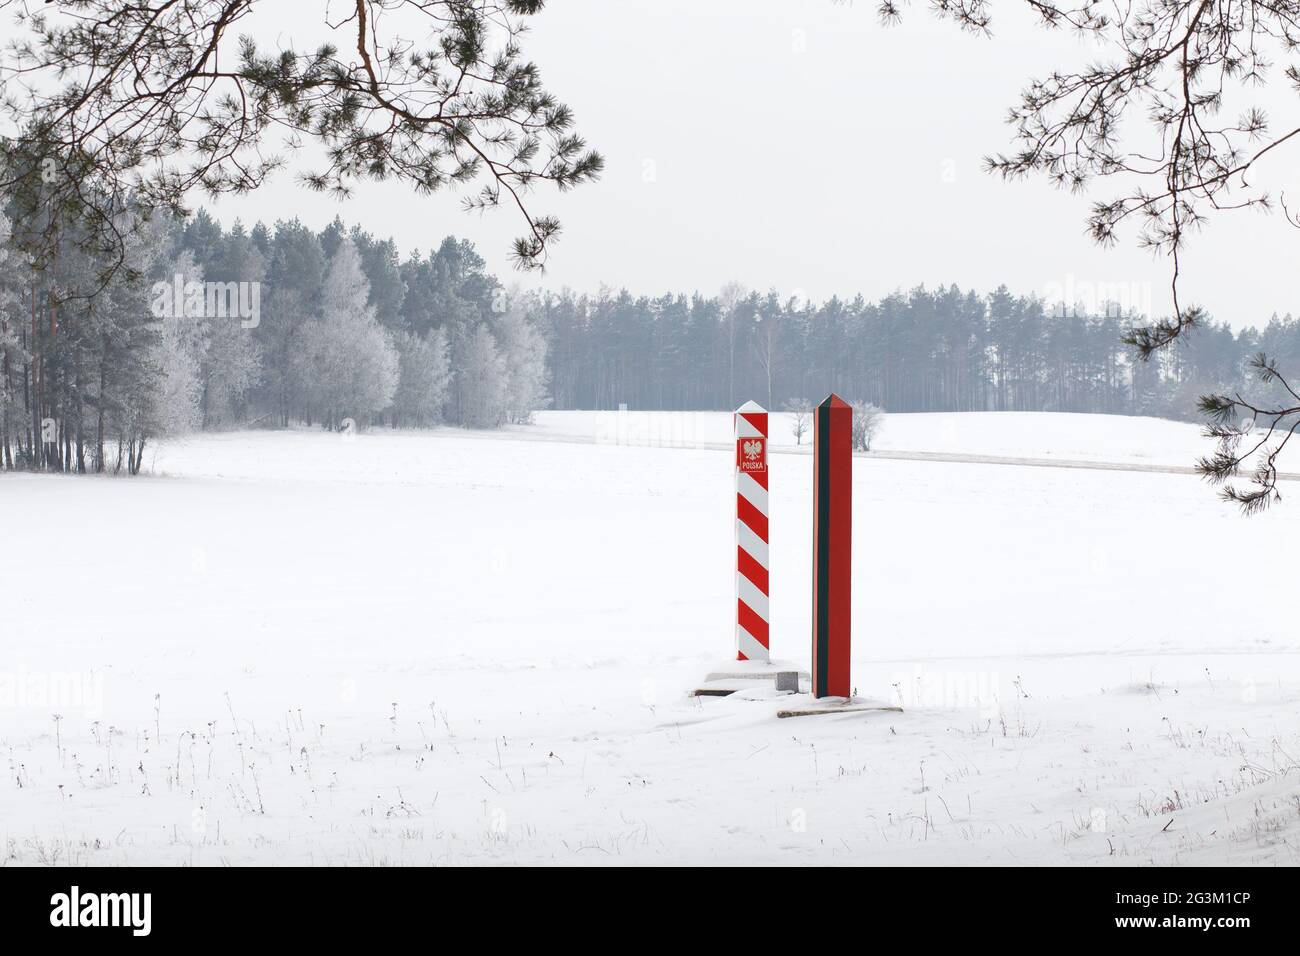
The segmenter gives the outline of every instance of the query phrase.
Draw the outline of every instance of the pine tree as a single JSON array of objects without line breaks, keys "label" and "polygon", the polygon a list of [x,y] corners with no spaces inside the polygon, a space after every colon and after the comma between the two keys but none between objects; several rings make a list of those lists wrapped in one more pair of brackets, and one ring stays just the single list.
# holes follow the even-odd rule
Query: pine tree
[{"label": "pine tree", "polygon": [[[22,284],[21,259],[9,245],[12,231],[10,219],[0,210],[0,469],[12,469],[16,466],[14,447],[19,444],[19,436],[26,418],[21,403],[21,381],[17,374],[30,360],[22,344],[21,325],[14,314]],[[18,456],[21,463],[21,449]]]},{"label": "pine tree", "polygon": [[[188,0],[182,3],[126,5],[109,0],[81,0],[73,5],[47,4],[34,20],[22,4],[6,12],[23,42],[13,46],[0,89],[19,135],[0,143],[7,158],[26,157],[28,163],[5,163],[0,188],[45,186],[43,204],[85,227],[108,268],[118,268],[127,237],[114,225],[115,203],[129,194],[143,210],[184,215],[188,193],[196,187],[215,194],[255,191],[284,161],[267,150],[266,138],[279,130],[318,147],[319,164],[298,172],[307,187],[342,198],[360,182],[396,179],[417,194],[462,189],[466,206],[482,210],[504,204],[522,217],[523,233],[513,244],[513,257],[522,268],[541,268],[560,227],[555,217],[533,213],[531,191],[542,183],[564,190],[598,177],[604,162],[575,132],[573,112],[543,86],[538,68],[522,54],[527,21],[544,7],[540,0],[441,0],[417,5],[423,16],[383,18],[380,7],[362,4],[335,28],[353,34],[342,48],[327,44],[311,51],[263,50],[252,37],[270,0]],[[42,264],[52,261],[59,239],[47,230],[24,235],[24,249]],[[415,35],[391,33],[396,23],[419,28]],[[68,76],[93,77],[93,82],[66,84]],[[328,18],[328,2],[317,2],[314,10]]]}]

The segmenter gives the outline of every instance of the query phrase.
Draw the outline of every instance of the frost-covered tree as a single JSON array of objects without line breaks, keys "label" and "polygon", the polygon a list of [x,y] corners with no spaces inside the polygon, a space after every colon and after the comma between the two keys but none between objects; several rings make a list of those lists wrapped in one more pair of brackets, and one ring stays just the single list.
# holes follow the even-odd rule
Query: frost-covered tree
[{"label": "frost-covered tree", "polygon": [[248,327],[249,320],[213,317],[206,324],[206,344],[201,364],[203,425],[207,427],[237,423],[247,417],[248,398],[261,379],[262,365],[257,330],[261,323],[262,302],[260,289],[265,275],[266,265],[265,257],[240,223],[236,222],[229,232],[218,235],[218,241],[206,259],[200,260],[207,281],[259,285],[257,327]]},{"label": "frost-covered tree", "polygon": [[358,226],[353,226],[350,235],[358,251],[369,285],[369,303],[375,308],[377,320],[387,328],[398,329],[402,327],[401,312],[405,289],[400,272],[400,258],[396,244],[391,238],[378,239]]},{"label": "frost-covered tree", "polygon": [[391,410],[393,426],[429,426],[441,423],[449,391],[451,375],[446,331],[438,328],[426,336],[406,331],[395,333],[392,338],[399,357],[399,379]]},{"label": "frost-covered tree", "polygon": [[510,298],[512,304],[499,317],[495,325],[495,336],[505,372],[502,400],[504,422],[518,424],[531,422],[534,412],[549,405],[549,377],[547,359],[547,342],[529,313],[526,301],[517,295]]},{"label": "frost-covered tree", "polygon": [[276,223],[267,256],[266,281],[267,295],[263,297],[261,321],[254,332],[261,356],[260,384],[255,394],[263,408],[273,412],[280,424],[287,425],[291,418],[301,414],[310,382],[297,376],[303,369],[296,350],[298,335],[309,320],[319,315],[321,289],[325,280],[327,261],[318,236],[296,219]]},{"label": "frost-covered tree", "polygon": [[885,415],[884,410],[871,403],[855,400],[852,404],[852,443],[854,448],[858,450],[869,451],[873,440],[877,436],[884,423]]},{"label": "frost-covered tree", "polygon": [[357,250],[350,239],[342,240],[329,268],[322,291],[320,319],[304,323],[293,342],[290,364],[295,371],[293,377],[311,414],[328,427],[337,428],[345,418],[362,425],[391,405],[399,380],[399,358],[368,302],[369,291]]},{"label": "frost-covered tree", "polygon": [[[154,360],[160,377],[158,388],[154,396],[152,419],[160,436],[182,435],[194,430],[202,423],[203,367],[208,347],[209,324],[200,316],[191,316],[175,309],[174,305],[158,316],[159,334],[156,340]],[[178,280],[183,288],[190,283],[201,283],[204,275],[195,262],[193,254],[187,250],[165,263],[162,282]]]},{"label": "frost-covered tree", "polygon": [[247,395],[260,380],[261,364],[257,344],[251,330],[243,328],[239,321],[228,319],[218,319],[208,324],[207,343],[201,367],[202,397],[201,401],[202,423],[206,428],[237,423],[245,417],[243,411]]},{"label": "frost-covered tree", "polygon": [[455,384],[459,402],[459,423],[474,428],[495,428],[503,422],[506,413],[507,371],[504,359],[498,349],[495,338],[485,324],[480,324],[467,338],[458,358]]},{"label": "frost-covered tree", "polygon": [[373,319],[374,313],[369,304],[369,283],[364,273],[359,252],[350,238],[343,238],[330,260],[321,291],[320,313],[327,319],[345,315],[363,315],[370,309],[369,316]]},{"label": "frost-covered tree", "polygon": [[801,398],[791,398],[784,403],[784,410],[791,415],[791,431],[795,438],[797,445],[801,445],[803,436],[807,433],[809,428],[812,404],[809,400]]}]

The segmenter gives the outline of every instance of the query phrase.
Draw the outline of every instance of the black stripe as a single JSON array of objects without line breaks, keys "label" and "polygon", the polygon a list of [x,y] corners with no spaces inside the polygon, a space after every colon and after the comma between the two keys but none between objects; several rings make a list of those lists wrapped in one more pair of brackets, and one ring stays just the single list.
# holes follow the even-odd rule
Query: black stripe
[{"label": "black stripe", "polygon": [[814,558],[816,605],[814,609],[814,693],[816,697],[827,696],[829,656],[829,568],[831,444],[831,410],[829,401],[818,407],[816,425],[816,459],[817,479],[815,491],[816,551]]}]

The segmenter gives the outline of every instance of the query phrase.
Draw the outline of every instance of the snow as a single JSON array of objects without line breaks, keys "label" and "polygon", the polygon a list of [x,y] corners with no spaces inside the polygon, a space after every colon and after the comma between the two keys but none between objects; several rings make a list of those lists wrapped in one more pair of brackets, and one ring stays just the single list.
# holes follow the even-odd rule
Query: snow
[{"label": "snow", "polygon": [[[729,414],[694,413],[690,441],[621,438],[598,413],[553,413],[508,433],[250,432],[201,436],[154,449],[151,476],[135,479],[3,475],[0,496],[9,546],[2,550],[4,664],[0,666],[0,855],[9,864],[841,863],[946,864],[1296,863],[1300,844],[1300,656],[1290,550],[1300,515],[1288,501],[1261,518],[1242,519],[1192,475],[864,458],[855,461],[854,682],[861,695],[903,705],[905,711],[778,719],[775,711],[807,697],[691,698],[687,693],[732,656],[733,516]],[[1204,449],[1192,425],[1083,415],[890,415],[880,448],[1179,465]],[[772,455],[773,655],[808,666],[811,458]]]}]

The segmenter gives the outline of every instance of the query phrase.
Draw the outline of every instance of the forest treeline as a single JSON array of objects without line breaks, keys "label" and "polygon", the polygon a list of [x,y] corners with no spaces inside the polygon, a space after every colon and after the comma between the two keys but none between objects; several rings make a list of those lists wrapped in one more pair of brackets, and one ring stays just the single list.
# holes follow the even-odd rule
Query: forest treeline
[{"label": "forest treeline", "polygon": [[1103,307],[1100,315],[1048,306],[1034,296],[1015,296],[1002,286],[986,295],[951,286],[898,292],[877,301],[833,298],[819,305],[731,288],[717,296],[671,295],[654,298],[617,294],[547,297],[544,326],[550,346],[551,398],[556,408],[610,408],[624,402],[634,409],[730,409],[751,398],[777,410],[798,396],[818,400],[830,391],[895,412],[1053,411],[1148,415],[1186,419],[1194,417],[1196,396],[1242,382],[1248,357],[1263,348],[1285,361],[1300,357],[1300,322],[1275,318],[1264,328],[1235,333],[1224,323],[1208,322],[1183,345],[1146,363],[1136,362],[1120,338],[1140,318]]},{"label": "forest treeline", "polygon": [[0,220],[0,467],[138,473],[151,440],[199,429],[304,424],[343,430],[381,424],[419,428],[447,422],[476,428],[523,422],[548,402],[546,343],[535,298],[504,295],[471,244],[448,237],[436,249],[400,257],[394,243],[336,220],[317,232],[297,220],[225,229],[202,210],[187,221],[155,219],[128,234],[125,262],[107,262],[69,233],[53,263],[38,270],[18,253],[17,231],[40,226],[17,217]]},{"label": "forest treeline", "polygon": [[1248,356],[1265,349],[1285,367],[1300,361],[1300,324],[1288,317],[1234,333],[1224,322],[1208,322],[1184,344],[1147,364],[1135,363],[1120,337],[1139,316],[1056,308],[1000,287],[986,293],[941,286],[895,293],[877,301],[835,298],[814,304],[728,285],[717,295],[513,292],[491,273],[470,243],[453,238],[403,256],[394,242],[337,219],[317,231],[297,220],[224,227],[203,210],[184,220],[155,221],[132,237],[126,267],[110,271],[71,240],[52,266],[36,270],[17,250],[17,233],[31,224],[0,218],[0,467],[138,471],[152,439],[199,429],[315,425],[333,429],[370,426],[423,427],[444,423],[480,428],[525,422],[539,408],[730,409],[751,398],[775,409],[800,396],[817,399],[831,391],[896,412],[1001,410],[1093,412],[1190,418],[1202,392],[1232,390],[1243,381]]}]

